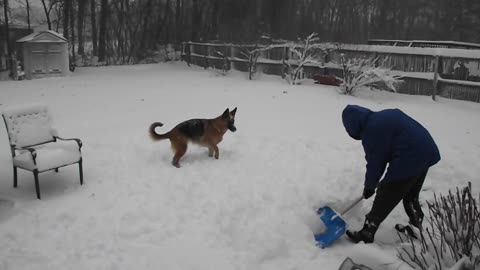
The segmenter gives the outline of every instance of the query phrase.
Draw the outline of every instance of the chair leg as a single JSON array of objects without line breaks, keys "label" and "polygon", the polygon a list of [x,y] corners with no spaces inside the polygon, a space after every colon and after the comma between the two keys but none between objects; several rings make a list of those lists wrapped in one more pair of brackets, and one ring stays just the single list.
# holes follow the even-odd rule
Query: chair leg
[{"label": "chair leg", "polygon": [[35,181],[35,185],[37,197],[39,199],[41,199],[40,194],[40,189],[39,185],[38,172],[36,169],[34,172],[33,170]]},{"label": "chair leg", "polygon": [[83,185],[83,170],[82,159],[80,159],[79,164],[80,181],[80,184]]},{"label": "chair leg", "polygon": [[57,169],[56,167],[55,172],[57,172],[58,174],[59,170],[58,167]]},{"label": "chair leg", "polygon": [[17,178],[17,167],[14,166],[13,169],[13,176],[14,178],[13,185],[15,189],[18,185]]}]

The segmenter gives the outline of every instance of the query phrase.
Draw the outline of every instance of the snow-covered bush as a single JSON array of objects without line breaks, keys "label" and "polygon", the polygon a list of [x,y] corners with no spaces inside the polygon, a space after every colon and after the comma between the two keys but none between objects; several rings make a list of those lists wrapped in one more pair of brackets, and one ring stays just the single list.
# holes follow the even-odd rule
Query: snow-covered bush
[{"label": "snow-covered bush", "polygon": [[245,56],[248,60],[248,66],[249,80],[252,80],[255,76],[258,70],[258,67],[257,62],[262,52],[271,49],[271,46],[269,45],[264,46],[257,43],[254,47],[243,47],[242,50],[241,54]]},{"label": "snow-covered bush", "polygon": [[375,65],[378,59],[369,58],[365,59],[354,58],[346,60],[344,54],[341,54],[340,61],[340,65],[342,72],[343,78],[337,78],[342,82],[340,88],[342,93],[348,95],[352,95],[355,91],[364,87],[384,88],[385,87],[395,92],[396,92],[398,86],[402,81],[400,75],[394,73],[391,69]]},{"label": "snow-covered bush", "polygon": [[457,187],[456,193],[449,192],[446,196],[435,194],[433,202],[427,202],[429,213],[429,217],[425,226],[419,230],[419,236],[417,240],[410,237],[403,237],[399,234],[402,243],[399,250],[399,257],[415,269],[429,270],[431,269],[440,270],[444,269],[457,270],[469,270],[480,269],[480,215],[478,201],[473,196],[471,192],[471,183],[460,191]]},{"label": "snow-covered bush", "polygon": [[230,69],[230,60],[229,60],[227,55],[226,55],[220,51],[215,51],[215,56],[217,57],[221,57],[222,59],[222,60],[220,65],[213,65],[212,67],[215,73],[220,76],[223,76],[227,75],[227,74]]},{"label": "snow-covered bush", "polygon": [[302,41],[298,43],[293,43],[289,44],[289,49],[293,56],[291,60],[284,61],[284,65],[286,66],[286,72],[285,77],[287,81],[291,84],[299,84],[299,80],[301,80],[303,76],[303,70],[304,66],[308,64],[321,65],[321,58],[325,51],[326,45],[318,42],[320,41],[316,33],[312,33]]}]

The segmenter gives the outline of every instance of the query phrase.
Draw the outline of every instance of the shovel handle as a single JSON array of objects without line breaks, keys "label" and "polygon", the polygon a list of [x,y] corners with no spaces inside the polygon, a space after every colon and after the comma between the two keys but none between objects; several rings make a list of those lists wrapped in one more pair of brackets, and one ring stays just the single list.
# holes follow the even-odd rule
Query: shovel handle
[{"label": "shovel handle", "polygon": [[364,195],[361,196],[357,198],[340,213],[342,215],[344,215],[346,213],[361,201],[362,201],[364,197],[362,196]]}]

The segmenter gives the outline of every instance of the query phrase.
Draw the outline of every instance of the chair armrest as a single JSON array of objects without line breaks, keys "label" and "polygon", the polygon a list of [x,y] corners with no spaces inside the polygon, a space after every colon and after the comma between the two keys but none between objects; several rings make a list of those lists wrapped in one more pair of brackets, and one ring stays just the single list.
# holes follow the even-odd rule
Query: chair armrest
[{"label": "chair armrest", "polygon": [[79,147],[80,150],[83,144],[81,140],[77,138],[63,138],[56,136],[54,136],[54,138],[59,140],[66,141],[76,141]]},{"label": "chair armrest", "polygon": [[34,163],[36,166],[36,160],[37,154],[35,149],[30,147],[23,147],[19,148],[15,148],[15,150],[22,150],[29,151],[32,157]]}]

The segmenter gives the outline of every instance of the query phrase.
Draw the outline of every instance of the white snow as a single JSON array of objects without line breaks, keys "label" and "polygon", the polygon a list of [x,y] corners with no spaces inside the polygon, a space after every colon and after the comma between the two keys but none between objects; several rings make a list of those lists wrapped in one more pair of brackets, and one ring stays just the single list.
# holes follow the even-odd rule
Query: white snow
[{"label": "white snow", "polygon": [[[327,205],[340,210],[362,192],[365,161],[361,144],[348,137],[341,123],[341,111],[348,104],[359,104],[375,110],[397,107],[414,117],[430,130],[441,150],[442,161],[429,172],[420,200],[432,198],[434,192],[443,192],[472,180],[476,195],[480,190],[480,140],[480,104],[439,98],[435,103],[431,98],[374,91],[359,92],[356,97],[339,95],[336,88],[312,84],[293,86],[276,76],[262,76],[254,81],[246,80],[246,74],[234,72],[226,76],[215,76],[213,72],[181,63],[155,65],[79,68],[68,77],[23,81],[0,82],[0,107],[40,101],[49,106],[61,136],[82,138],[85,185],[79,186],[77,166],[63,167],[58,174],[52,171],[40,174],[41,201],[36,199],[32,173],[19,169],[19,187],[14,190],[10,152],[5,128],[0,126],[0,269],[116,269],[220,269],[224,270],[337,269],[347,256],[374,269],[410,269],[396,258],[396,248],[399,242],[392,225],[408,221],[400,205],[379,228],[374,245],[353,244],[344,237],[325,250],[315,247],[313,233],[322,230],[322,225],[315,213],[318,207]],[[220,147],[220,160],[209,158],[206,149],[191,145],[178,170],[171,165],[172,152],[168,141],[152,142],[146,131],[153,121],[163,121],[165,132],[185,119],[215,117],[228,108],[238,107],[236,118],[237,133],[226,133]],[[372,203],[371,199],[361,203],[344,216],[353,229],[359,229]]]}]

